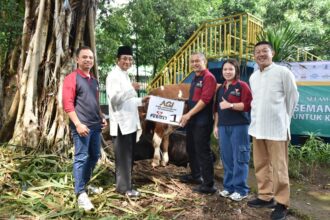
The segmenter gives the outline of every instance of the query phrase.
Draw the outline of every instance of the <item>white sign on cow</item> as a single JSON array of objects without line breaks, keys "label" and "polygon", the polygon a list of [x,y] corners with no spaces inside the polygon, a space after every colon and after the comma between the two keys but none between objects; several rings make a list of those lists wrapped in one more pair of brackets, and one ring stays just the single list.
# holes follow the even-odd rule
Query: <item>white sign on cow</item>
[{"label": "white sign on cow", "polygon": [[181,101],[154,96],[150,96],[150,97],[146,118],[148,120],[179,126],[179,123],[183,113],[184,107],[184,101]]}]

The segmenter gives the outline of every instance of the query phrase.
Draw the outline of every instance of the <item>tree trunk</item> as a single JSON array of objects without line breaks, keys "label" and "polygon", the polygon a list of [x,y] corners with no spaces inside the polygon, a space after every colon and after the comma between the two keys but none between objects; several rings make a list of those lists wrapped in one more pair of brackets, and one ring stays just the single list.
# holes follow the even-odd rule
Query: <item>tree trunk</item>
[{"label": "tree trunk", "polygon": [[[0,95],[1,102],[11,103],[9,108],[5,111],[6,115],[1,121],[0,142],[8,142],[14,145],[28,146],[34,148],[43,148],[47,150],[56,151],[63,150],[70,142],[68,123],[68,119],[62,108],[62,85],[65,75],[69,73],[76,67],[75,60],[75,51],[79,46],[86,45],[91,47],[95,54],[95,39],[94,32],[97,0],[86,0],[82,1],[78,0],[37,0],[35,1],[25,0],[25,13],[21,44],[13,50],[20,52],[20,56],[12,56],[13,58],[8,60],[8,66],[12,67],[15,74],[12,78],[11,82],[17,79],[17,89],[15,95],[8,96]],[[5,94],[5,90],[8,86],[6,81],[1,80],[0,84],[1,94]],[[0,75],[9,75],[9,70],[3,70]],[[95,65],[94,70],[95,75],[97,76],[97,69]],[[5,112],[3,106],[1,105],[1,112]],[[17,63],[14,67],[12,63]]]}]

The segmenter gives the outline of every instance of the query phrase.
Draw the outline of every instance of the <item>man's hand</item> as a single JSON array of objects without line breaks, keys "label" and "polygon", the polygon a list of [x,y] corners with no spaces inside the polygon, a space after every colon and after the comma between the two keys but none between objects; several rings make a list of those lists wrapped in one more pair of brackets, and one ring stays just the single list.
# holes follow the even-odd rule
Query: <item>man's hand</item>
[{"label": "man's hand", "polygon": [[102,127],[100,128],[105,129],[107,125],[107,122],[105,118],[103,118],[102,121]]},{"label": "man's hand", "polygon": [[86,137],[89,133],[90,130],[89,129],[87,126],[81,123],[79,123],[76,125],[76,129],[79,135],[79,136]]},{"label": "man's hand", "polygon": [[142,102],[145,103],[149,101],[150,97],[148,94],[146,97],[145,95],[142,99]]},{"label": "man's hand", "polygon": [[137,82],[133,82],[132,85],[135,90],[139,90],[140,88],[140,84]]},{"label": "man's hand", "polygon": [[187,124],[191,117],[189,113],[184,114],[181,118],[180,123],[179,123],[181,127],[185,127],[186,123]]}]

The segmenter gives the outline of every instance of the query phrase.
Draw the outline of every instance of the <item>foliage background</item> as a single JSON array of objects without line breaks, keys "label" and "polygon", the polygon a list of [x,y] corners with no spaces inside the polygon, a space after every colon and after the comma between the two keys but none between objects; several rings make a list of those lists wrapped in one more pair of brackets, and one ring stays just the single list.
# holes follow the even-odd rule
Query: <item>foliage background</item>
[{"label": "foliage background", "polygon": [[[97,38],[97,52],[101,81],[103,81],[107,72],[115,62],[116,49],[119,45],[128,44],[133,45],[135,49],[135,61],[137,66],[148,65],[153,66],[153,73],[157,72],[184,43],[203,21],[244,12],[248,12],[262,19],[266,28],[271,29],[283,24],[292,26],[299,36],[298,46],[306,49],[325,60],[330,59],[330,10],[330,0],[311,1],[307,0],[280,0],[276,1],[268,0],[257,0],[253,1],[245,0],[183,0],[179,1],[171,0],[166,1],[158,0],[130,0],[128,4],[114,4],[122,1],[106,0],[99,0],[98,9],[98,16],[96,32]],[[3,64],[11,48],[20,40],[24,13],[24,4],[22,0],[16,1],[2,0],[0,7],[0,69],[5,68]]]},{"label": "foliage background", "polygon": [[330,10],[330,1],[326,0],[314,1],[303,0],[299,1],[295,0],[281,0],[277,1],[265,0],[258,0],[254,1],[242,0],[238,1],[230,0],[185,0],[179,1],[171,0],[167,1],[157,0],[131,0],[129,4],[120,7],[108,4],[101,4],[101,7],[107,7],[106,11],[101,11],[99,15],[97,34],[99,51],[100,65],[104,68],[101,74],[105,74],[108,69],[106,67],[113,65],[114,60],[115,48],[121,44],[130,44],[137,48],[135,54],[138,65],[152,65],[154,73],[161,68],[198,27],[200,23],[208,19],[212,19],[235,14],[242,12],[248,12],[260,18],[264,21],[265,28],[270,29],[274,29],[281,25],[290,25],[298,33],[299,39],[296,46],[302,47],[323,59],[329,59],[330,47],[325,45],[330,45],[329,34],[330,36]]},{"label": "foliage background", "polygon": [[0,70],[1,70],[6,58],[8,57],[9,53],[15,46],[20,38],[22,31],[22,27],[24,19],[24,1],[20,0],[16,1],[8,0],[2,0],[0,6]]},{"label": "foliage background", "polygon": [[[111,0],[99,0],[99,10],[98,25],[96,29],[98,61],[103,77],[115,61],[116,48],[122,44],[133,44],[137,49],[135,58],[138,65],[152,65],[155,72],[165,63],[197,28],[199,24],[205,20],[243,12],[248,12],[257,16],[264,20],[267,29],[283,23],[292,25],[300,35],[299,46],[309,48],[311,52],[328,60],[330,55],[329,40],[330,24],[329,0],[310,1],[304,0],[280,0],[276,1],[264,0],[249,1],[245,0],[184,0],[178,1],[170,0],[166,1],[156,0],[133,0],[128,4],[120,7],[111,4]],[[67,218],[78,219],[83,215],[76,207],[76,199],[72,192],[72,158],[56,155],[44,155],[19,148],[15,151],[14,146],[0,147],[0,215],[5,214],[5,219],[9,219],[11,215],[21,215],[25,218],[58,218],[62,216]],[[102,197],[94,197],[95,203],[103,210],[95,214],[105,216],[114,212],[121,214],[126,212],[129,220],[133,212],[141,213],[136,219],[155,219],[154,215],[148,218],[149,213],[164,214],[167,218],[170,212],[182,212],[196,206],[194,202],[200,203],[200,198],[192,197],[190,188],[187,195],[173,202],[174,198],[168,198],[171,185],[160,181],[159,178],[149,180],[153,185],[146,185],[144,192],[147,196],[139,205],[127,199],[124,209],[122,206],[124,198],[116,193],[113,186],[114,179],[109,177],[109,170],[113,170],[113,166],[109,167],[102,166],[95,170],[95,181],[103,181],[107,191]],[[24,0],[0,0],[0,91],[5,91],[2,87],[2,81],[7,88],[9,75],[18,73],[8,70],[7,62],[15,45],[21,43],[24,12]],[[316,162],[325,163],[325,168],[329,167],[329,145],[325,145],[316,140],[309,142],[312,147],[303,147],[301,151],[291,148],[290,155],[295,155],[292,159],[297,162],[296,169],[300,175],[306,160],[311,166],[307,171],[312,174],[314,170],[320,170]],[[163,193],[159,193],[160,186],[164,188]],[[218,208],[231,206],[219,204]],[[214,200],[209,205],[218,204]],[[145,173],[147,166],[142,166]],[[183,209],[181,204],[188,204]],[[223,213],[216,208],[216,213]],[[150,208],[151,212],[142,207]],[[89,217],[94,218],[93,212]],[[8,117],[8,113],[1,116]],[[148,173],[147,177],[153,177]],[[232,209],[227,212],[233,213]]]}]

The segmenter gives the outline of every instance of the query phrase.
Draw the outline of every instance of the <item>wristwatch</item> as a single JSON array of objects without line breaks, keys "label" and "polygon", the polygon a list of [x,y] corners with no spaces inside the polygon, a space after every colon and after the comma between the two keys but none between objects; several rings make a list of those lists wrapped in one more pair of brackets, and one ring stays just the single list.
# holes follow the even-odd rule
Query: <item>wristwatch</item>
[{"label": "wristwatch", "polygon": [[234,106],[234,104],[232,102],[230,105],[230,108],[233,108]]}]

